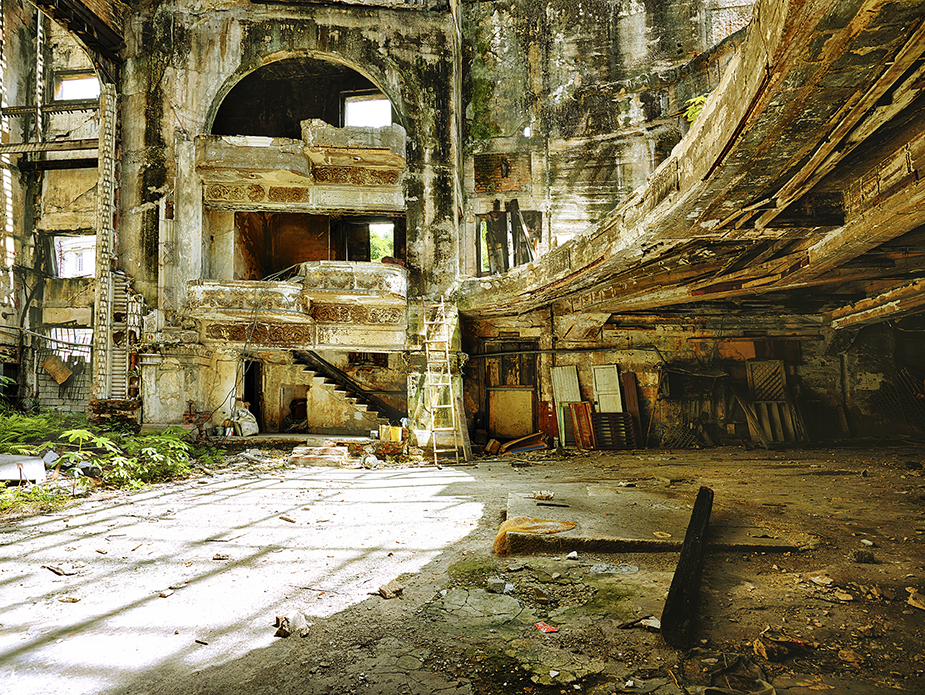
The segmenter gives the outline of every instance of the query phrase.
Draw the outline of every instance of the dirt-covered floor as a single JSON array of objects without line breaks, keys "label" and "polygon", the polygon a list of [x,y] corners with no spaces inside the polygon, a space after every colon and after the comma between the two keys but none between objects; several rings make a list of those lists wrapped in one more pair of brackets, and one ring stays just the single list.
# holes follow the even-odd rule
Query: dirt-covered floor
[{"label": "dirt-covered floor", "polygon": [[[98,492],[59,513],[0,521],[0,681],[3,693],[155,693],[160,695],[210,693],[670,693],[925,693],[925,483],[919,446],[753,451],[729,448],[698,451],[539,454],[518,460],[486,459],[464,467],[363,467],[354,458],[332,466],[292,466],[286,451],[234,458],[208,475],[131,494]],[[714,515],[798,541],[795,551],[709,551],[704,568],[693,649],[681,652],[666,646],[652,619],[659,619],[679,553],[566,552],[567,544],[525,555],[496,556],[491,549],[511,493],[603,482],[655,491],[691,505],[701,485],[714,489]],[[294,635],[276,637],[275,617],[288,615]]]}]

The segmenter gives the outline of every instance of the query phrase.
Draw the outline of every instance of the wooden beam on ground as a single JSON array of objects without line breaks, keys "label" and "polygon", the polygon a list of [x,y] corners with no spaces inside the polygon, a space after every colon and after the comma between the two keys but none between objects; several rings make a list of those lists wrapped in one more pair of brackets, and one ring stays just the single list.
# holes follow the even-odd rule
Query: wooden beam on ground
[{"label": "wooden beam on ground", "polygon": [[692,642],[698,606],[707,530],[711,513],[714,493],[709,487],[701,487],[696,499],[676,570],[670,587],[661,618],[661,632],[666,642],[672,647],[684,649],[688,648]]}]

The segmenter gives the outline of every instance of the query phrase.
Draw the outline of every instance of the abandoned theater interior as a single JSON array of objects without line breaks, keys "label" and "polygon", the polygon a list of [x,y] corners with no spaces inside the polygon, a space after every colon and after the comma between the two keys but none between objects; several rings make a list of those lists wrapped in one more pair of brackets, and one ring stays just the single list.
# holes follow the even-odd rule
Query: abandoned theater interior
[{"label": "abandoned theater interior", "polygon": [[[601,1],[570,3],[363,0],[217,3],[4,0],[2,19],[2,356],[8,392],[31,405],[130,417],[148,427],[193,423],[212,433],[246,404],[261,433],[364,434],[404,418],[422,446],[513,439],[541,431],[575,442],[568,404],[581,401],[602,442],[683,446],[731,440],[789,441],[920,434],[925,423],[923,227],[923,8],[920,2]],[[636,412],[618,419],[625,397]]]},{"label": "abandoned theater interior", "polygon": [[[0,0],[0,414],[90,424],[114,439],[72,429],[41,450],[4,448],[5,494],[54,491],[57,505],[12,513],[0,506],[0,691],[24,695],[334,693],[481,695],[641,692],[878,695],[925,692],[925,468],[925,0]],[[184,446],[179,475],[110,485],[102,469],[148,436]],[[61,471],[50,455],[97,464],[98,475]]]}]

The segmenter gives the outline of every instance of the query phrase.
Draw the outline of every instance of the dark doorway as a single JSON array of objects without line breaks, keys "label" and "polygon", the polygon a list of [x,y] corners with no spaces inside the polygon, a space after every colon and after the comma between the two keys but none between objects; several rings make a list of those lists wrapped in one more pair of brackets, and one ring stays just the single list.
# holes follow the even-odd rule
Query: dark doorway
[{"label": "dark doorway", "polygon": [[248,408],[255,417],[261,432],[265,430],[265,425],[263,412],[262,366],[260,362],[253,360],[244,360],[244,400]]}]

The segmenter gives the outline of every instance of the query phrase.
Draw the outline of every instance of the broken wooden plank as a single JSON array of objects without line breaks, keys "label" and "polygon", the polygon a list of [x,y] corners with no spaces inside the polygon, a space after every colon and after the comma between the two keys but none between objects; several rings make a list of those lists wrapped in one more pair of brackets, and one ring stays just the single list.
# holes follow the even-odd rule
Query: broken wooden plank
[{"label": "broken wooden plank", "polygon": [[511,440],[501,445],[498,451],[499,454],[503,454],[511,450],[519,445],[525,446],[529,444],[534,444],[539,443],[545,435],[541,432],[537,432],[520,438]]},{"label": "broken wooden plank", "polygon": [[632,420],[634,440],[635,445],[639,446],[641,435],[640,429],[641,425],[641,414],[638,397],[638,392],[636,374],[633,372],[626,372],[621,375],[622,389],[626,407],[626,411],[632,416]]},{"label": "broken wooden plank", "polygon": [[569,403],[569,406],[576,445],[580,449],[587,450],[591,450],[595,448],[594,434],[591,418],[591,404],[587,402]]},{"label": "broken wooden plank", "polygon": [[704,486],[699,489],[676,568],[664,607],[661,619],[661,630],[666,643],[673,647],[685,649],[689,647],[693,639],[704,559],[707,532],[714,494],[712,489]]},{"label": "broken wooden plank", "polygon": [[746,402],[735,392],[735,398],[745,413],[749,428],[752,433],[757,436],[760,442],[764,448],[768,448],[768,443],[763,433],[763,430],[753,407],[750,403]]}]

